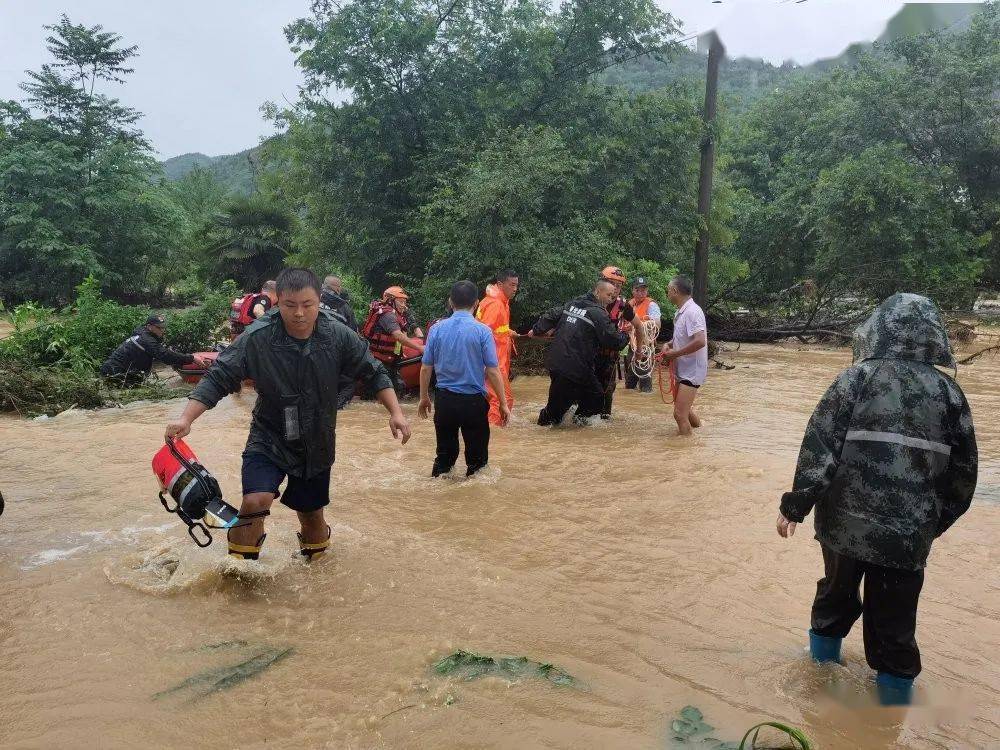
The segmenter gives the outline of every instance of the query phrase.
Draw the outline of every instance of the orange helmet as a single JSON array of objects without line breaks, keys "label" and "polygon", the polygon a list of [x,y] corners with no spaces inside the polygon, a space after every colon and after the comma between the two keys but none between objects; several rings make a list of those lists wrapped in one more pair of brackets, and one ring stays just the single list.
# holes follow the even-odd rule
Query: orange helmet
[{"label": "orange helmet", "polygon": [[391,286],[383,292],[383,300],[386,301],[398,298],[408,300],[409,296],[401,286]]},{"label": "orange helmet", "polygon": [[612,282],[624,284],[627,280],[625,273],[618,267],[614,266],[607,266],[602,270],[601,277],[604,279]]}]

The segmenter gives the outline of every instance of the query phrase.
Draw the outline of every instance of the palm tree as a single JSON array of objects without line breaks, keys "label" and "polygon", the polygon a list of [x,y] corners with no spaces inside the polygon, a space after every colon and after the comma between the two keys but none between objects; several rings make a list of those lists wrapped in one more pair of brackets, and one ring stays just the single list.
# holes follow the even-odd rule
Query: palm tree
[{"label": "palm tree", "polygon": [[246,289],[255,290],[266,280],[273,277],[281,268],[290,249],[295,220],[293,214],[258,194],[250,197],[241,196],[232,199],[210,219],[205,229],[206,249],[215,260],[213,276],[218,280],[233,278]]}]

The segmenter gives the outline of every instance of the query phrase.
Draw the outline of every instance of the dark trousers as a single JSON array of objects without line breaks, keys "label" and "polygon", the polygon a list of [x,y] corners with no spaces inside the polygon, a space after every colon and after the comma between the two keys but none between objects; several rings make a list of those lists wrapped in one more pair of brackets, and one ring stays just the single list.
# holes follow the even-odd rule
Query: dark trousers
[{"label": "dark trousers", "polygon": [[602,391],[601,404],[597,413],[604,417],[610,417],[612,410],[613,398],[617,384],[619,359],[617,353],[613,356],[599,355],[595,366],[596,376]]},{"label": "dark trousers", "polygon": [[579,383],[556,372],[550,370],[550,384],[546,406],[539,413],[538,424],[543,426],[556,425],[561,423],[566,413],[573,404],[579,404],[576,413],[578,417],[590,417],[602,412],[604,393],[596,378],[590,372],[590,379],[584,383]]},{"label": "dark trousers", "polygon": [[487,465],[490,430],[488,419],[489,404],[485,396],[480,394],[462,394],[438,388],[435,394],[434,422],[437,441],[436,456],[431,475],[436,477],[451,470],[459,455],[459,432],[465,444],[466,475],[470,476]]},{"label": "dark trousers", "polygon": [[625,372],[625,389],[635,389],[637,388],[643,392],[652,392],[652,376],[647,376],[641,378],[635,375],[634,371],[632,370],[633,352],[629,351],[625,358],[624,364]]},{"label": "dark trousers", "polygon": [[[905,570],[878,566],[837,553],[823,546],[825,577],[819,580],[811,617],[812,630],[818,635],[836,638],[845,637],[859,616],[863,616],[863,636],[867,662],[872,669],[903,678],[915,678],[921,671],[920,655],[915,636],[917,605],[924,578],[924,570]],[[862,579],[864,583],[864,597],[859,596]]]}]

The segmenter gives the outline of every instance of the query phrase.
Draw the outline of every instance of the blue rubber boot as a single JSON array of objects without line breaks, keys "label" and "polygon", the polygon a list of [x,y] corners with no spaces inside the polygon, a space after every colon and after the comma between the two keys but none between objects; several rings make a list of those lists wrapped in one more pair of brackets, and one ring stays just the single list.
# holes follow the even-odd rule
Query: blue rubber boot
[{"label": "blue rubber boot", "polygon": [[810,628],[809,635],[810,654],[813,660],[818,663],[835,662],[840,662],[842,638],[827,637],[816,634]]},{"label": "blue rubber boot", "polygon": [[877,690],[880,704],[884,706],[907,706],[911,704],[912,695],[913,679],[899,677],[883,672],[878,672],[876,679]]}]

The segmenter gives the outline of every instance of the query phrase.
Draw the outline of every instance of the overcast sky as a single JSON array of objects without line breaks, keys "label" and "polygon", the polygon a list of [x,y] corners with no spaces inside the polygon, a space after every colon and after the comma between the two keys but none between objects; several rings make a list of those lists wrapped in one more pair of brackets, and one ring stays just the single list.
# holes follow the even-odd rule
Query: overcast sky
[{"label": "overcast sky", "polygon": [[[0,0],[0,99],[21,98],[19,87],[25,69],[36,69],[47,60],[42,25],[55,23],[65,11],[74,23],[99,24],[122,35],[126,43],[139,45],[141,56],[134,61],[135,72],[126,87],[113,92],[127,104],[145,113],[141,126],[163,159],[193,150],[212,155],[239,152],[272,132],[258,110],[263,101],[294,100],[300,79],[282,32],[284,25],[308,12],[309,0]],[[717,28],[731,56],[757,56],[778,63],[790,58],[802,64],[839,54],[849,43],[874,39],[904,3],[887,0],[727,0],[717,5],[708,0],[657,0],[663,7],[682,20],[687,35]]]}]

